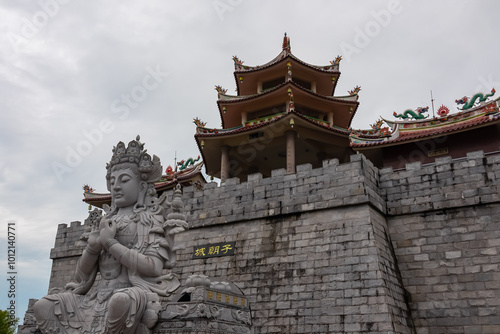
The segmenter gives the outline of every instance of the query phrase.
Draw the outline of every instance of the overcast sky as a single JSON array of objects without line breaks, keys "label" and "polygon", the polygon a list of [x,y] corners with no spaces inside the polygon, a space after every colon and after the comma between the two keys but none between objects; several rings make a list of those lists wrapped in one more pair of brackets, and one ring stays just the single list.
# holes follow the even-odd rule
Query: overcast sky
[{"label": "overcast sky", "polygon": [[[15,222],[17,249],[17,312],[22,321],[29,298],[40,298],[46,294],[51,270],[50,250],[53,246],[58,224],[87,218],[87,205],[82,202],[82,185],[89,184],[98,192],[106,192],[105,165],[110,159],[112,147],[120,140],[128,142],[139,133],[149,152],[159,156],[164,167],[173,164],[176,152],[179,159],[196,157],[199,153],[193,137],[196,128],[191,119],[199,116],[210,127],[220,127],[214,85],[222,85],[230,93],[235,91],[232,56],[236,55],[248,65],[259,65],[271,60],[280,52],[283,35],[287,31],[294,55],[311,64],[326,65],[338,55],[342,55],[341,74],[335,95],[344,95],[356,85],[361,85],[360,106],[353,122],[354,128],[367,128],[381,116],[392,119],[391,112],[431,105],[429,93],[432,89],[436,109],[443,104],[456,111],[455,99],[481,91],[500,90],[499,46],[497,40],[500,29],[500,1],[278,1],[234,0],[164,1],[2,0],[0,4],[0,197],[2,273],[7,277],[7,222]],[[0,282],[0,308],[5,309],[9,302],[5,280]]]}]

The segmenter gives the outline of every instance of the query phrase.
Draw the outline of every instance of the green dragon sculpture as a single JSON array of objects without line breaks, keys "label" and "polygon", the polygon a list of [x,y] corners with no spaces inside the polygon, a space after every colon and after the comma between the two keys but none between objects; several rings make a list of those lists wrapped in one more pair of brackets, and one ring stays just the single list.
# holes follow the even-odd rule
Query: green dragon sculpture
[{"label": "green dragon sculpture", "polygon": [[177,162],[178,167],[179,165],[179,170],[183,170],[187,168],[189,165],[193,165],[198,161],[200,160],[200,156],[198,156],[197,159],[190,158],[186,160],[183,160],[179,162]]},{"label": "green dragon sculpture", "polygon": [[428,112],[429,107],[428,106],[424,108],[422,107],[417,108],[415,111],[409,109],[398,115],[395,111],[393,114],[394,117],[405,119],[405,120],[409,118],[418,119],[424,119],[429,117],[423,114]]},{"label": "green dragon sculpture", "polygon": [[486,101],[487,99],[495,94],[495,89],[493,88],[489,94],[478,93],[474,95],[473,96],[470,100],[467,96],[465,96],[460,99],[454,101],[459,105],[463,104],[464,105],[462,108],[456,107],[460,110],[467,110],[473,107],[478,102],[480,103]]}]

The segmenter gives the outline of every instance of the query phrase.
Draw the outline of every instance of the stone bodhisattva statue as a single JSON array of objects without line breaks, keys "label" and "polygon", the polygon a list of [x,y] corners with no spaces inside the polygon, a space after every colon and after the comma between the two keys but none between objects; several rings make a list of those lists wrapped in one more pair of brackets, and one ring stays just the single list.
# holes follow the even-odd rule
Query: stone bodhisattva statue
[{"label": "stone bodhisattva statue", "polygon": [[[174,198],[170,204],[164,194],[159,199],[153,186],[161,177],[162,168],[158,157],[148,155],[138,137],[126,146],[120,141],[113,150],[113,156],[107,167],[107,185],[112,197],[112,203],[105,216],[93,227],[88,239],[88,243],[78,262],[75,274],[75,282],[67,284],[65,292],[45,296],[34,305],[34,312],[40,330],[44,333],[149,333],[157,321],[160,308],[160,298],[168,296],[180,286],[178,280],[171,274],[167,274],[165,269],[170,269],[175,265],[174,235],[184,230],[187,225],[181,212],[182,206],[179,188],[174,194]],[[173,209],[166,215],[167,206]]]}]

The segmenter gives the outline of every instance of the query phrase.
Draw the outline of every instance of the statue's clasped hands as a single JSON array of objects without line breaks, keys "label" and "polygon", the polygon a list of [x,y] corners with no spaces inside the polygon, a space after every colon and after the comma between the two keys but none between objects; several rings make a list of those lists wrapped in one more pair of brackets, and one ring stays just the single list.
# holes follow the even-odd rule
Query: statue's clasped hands
[{"label": "statue's clasped hands", "polygon": [[116,232],[116,224],[111,220],[103,217],[98,224],[94,224],[88,239],[88,245],[93,252],[100,252],[104,245],[110,240],[114,239]]},{"label": "statue's clasped hands", "polygon": [[116,234],[116,226],[115,222],[109,219],[107,219],[103,217],[100,222],[99,231],[99,238],[102,245],[106,244],[110,239],[114,239]]}]

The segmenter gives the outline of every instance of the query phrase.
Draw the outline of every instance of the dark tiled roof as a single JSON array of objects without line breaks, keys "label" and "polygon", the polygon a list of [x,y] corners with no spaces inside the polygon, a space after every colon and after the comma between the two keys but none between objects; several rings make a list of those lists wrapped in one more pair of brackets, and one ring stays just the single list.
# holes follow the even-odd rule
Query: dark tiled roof
[{"label": "dark tiled roof", "polygon": [[207,129],[207,132],[203,133],[197,132],[194,137],[213,137],[229,135],[245,132],[251,131],[256,129],[261,128],[278,121],[283,118],[290,114],[292,114],[311,123],[326,129],[345,135],[349,135],[349,130],[339,127],[331,126],[327,123],[319,121],[314,120],[295,111],[292,111],[288,113],[284,113],[258,124],[251,125],[247,126],[243,126],[231,129]]}]

